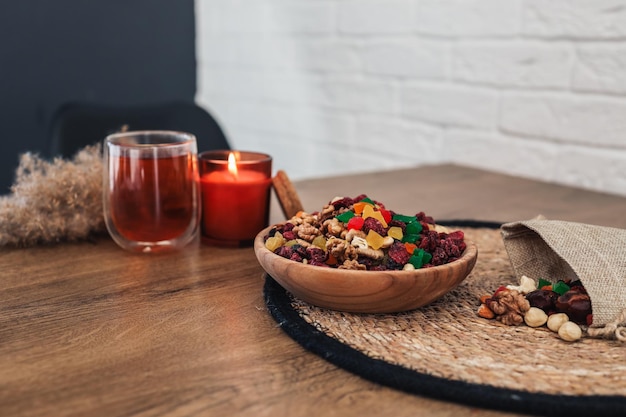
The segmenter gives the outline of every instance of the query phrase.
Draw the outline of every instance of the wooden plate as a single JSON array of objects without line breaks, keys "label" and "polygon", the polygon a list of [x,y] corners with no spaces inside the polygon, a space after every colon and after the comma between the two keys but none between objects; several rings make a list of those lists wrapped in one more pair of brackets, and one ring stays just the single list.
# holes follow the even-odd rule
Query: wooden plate
[{"label": "wooden plate", "polygon": [[465,240],[467,247],[460,259],[444,265],[408,271],[361,271],[319,267],[292,261],[275,254],[267,249],[264,244],[264,238],[272,227],[268,227],[257,235],[254,242],[254,248],[256,256],[263,269],[282,286],[298,298],[316,306],[335,310],[359,313],[390,313],[411,310],[431,303],[459,285],[470,273],[476,262],[478,252],[476,246],[472,241]]}]

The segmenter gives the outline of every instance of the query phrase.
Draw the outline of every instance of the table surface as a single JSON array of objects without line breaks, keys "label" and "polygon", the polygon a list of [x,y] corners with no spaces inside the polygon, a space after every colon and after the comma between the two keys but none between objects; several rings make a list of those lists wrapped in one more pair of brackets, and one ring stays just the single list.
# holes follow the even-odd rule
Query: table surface
[{"label": "table surface", "polygon": [[[265,308],[262,292],[264,277],[252,248],[217,248],[195,242],[179,253],[152,255],[128,254],[103,235],[94,242],[70,243],[24,249],[0,249],[0,416],[135,416],[248,415],[260,416],[307,415],[344,416],[393,415],[397,417],[418,415],[441,416],[475,415],[502,416],[510,414],[472,408],[408,394],[371,383],[341,369],[308,352],[284,334]],[[423,211],[437,219],[469,219],[505,222],[532,218],[540,214],[549,218],[626,228],[626,198],[522,179],[453,165],[444,165],[296,182],[295,186],[307,211],[315,211],[334,196],[354,196],[365,193],[399,212]],[[275,199],[272,203],[271,222],[285,220]]]}]

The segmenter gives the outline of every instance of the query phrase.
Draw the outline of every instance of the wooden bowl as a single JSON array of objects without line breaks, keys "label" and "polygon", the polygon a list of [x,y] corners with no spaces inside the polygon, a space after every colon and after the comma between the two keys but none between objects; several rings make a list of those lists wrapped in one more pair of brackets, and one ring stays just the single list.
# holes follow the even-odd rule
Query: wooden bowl
[{"label": "wooden bowl", "polygon": [[367,271],[347,270],[308,265],[287,259],[273,253],[265,247],[264,238],[272,227],[268,227],[257,235],[254,242],[256,256],[263,269],[283,287],[301,300],[320,307],[336,310],[357,313],[391,313],[411,310],[431,303],[459,285],[468,275],[474,267],[477,257],[477,247],[473,242],[465,240],[467,246],[461,258],[453,262],[439,266],[407,271]]}]

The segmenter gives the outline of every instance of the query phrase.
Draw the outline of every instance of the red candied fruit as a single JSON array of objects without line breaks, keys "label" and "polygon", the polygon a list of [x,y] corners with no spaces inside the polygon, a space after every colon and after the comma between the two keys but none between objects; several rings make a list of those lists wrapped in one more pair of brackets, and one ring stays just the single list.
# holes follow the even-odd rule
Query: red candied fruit
[{"label": "red candied fruit", "polygon": [[350,219],[347,224],[347,229],[349,230],[353,229],[358,230],[362,230],[362,228],[364,223],[364,219],[363,218],[359,216],[355,216]]}]

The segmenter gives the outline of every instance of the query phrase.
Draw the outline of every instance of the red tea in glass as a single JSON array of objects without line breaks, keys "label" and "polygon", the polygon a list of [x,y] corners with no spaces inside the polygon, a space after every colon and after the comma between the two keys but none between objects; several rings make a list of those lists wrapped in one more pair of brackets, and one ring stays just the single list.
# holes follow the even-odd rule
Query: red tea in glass
[{"label": "red tea in glass", "polygon": [[180,248],[194,238],[198,231],[199,213],[198,175],[196,142],[193,135],[175,132],[148,131],[150,132],[130,132],[108,136],[105,145],[104,203],[106,227],[116,242],[126,249],[137,250],[146,252],[168,248]]}]

